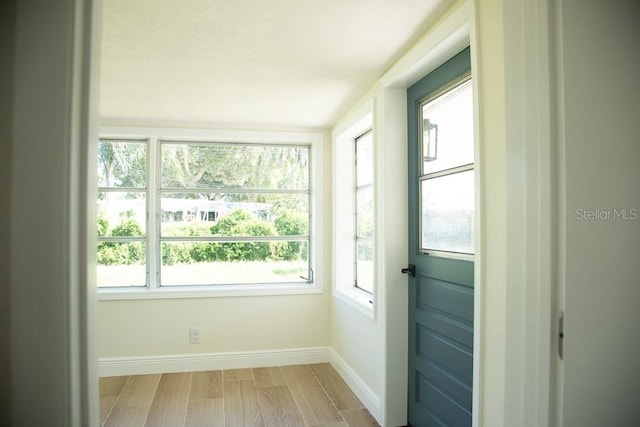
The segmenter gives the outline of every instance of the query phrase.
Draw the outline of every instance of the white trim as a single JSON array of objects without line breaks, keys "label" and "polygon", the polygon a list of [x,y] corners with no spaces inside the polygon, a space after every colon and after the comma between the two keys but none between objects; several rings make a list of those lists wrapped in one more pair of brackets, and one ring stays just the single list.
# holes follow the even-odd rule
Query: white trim
[{"label": "white trim", "polygon": [[79,346],[82,350],[80,365],[82,370],[79,391],[82,400],[76,404],[80,406],[81,416],[80,425],[92,425],[100,416],[99,391],[96,330],[96,309],[97,305],[96,276],[96,253],[92,250],[97,246],[96,225],[96,203],[97,193],[95,185],[97,172],[97,145],[90,143],[98,140],[98,122],[100,83],[99,74],[101,59],[100,51],[102,28],[102,0],[82,1],[81,15],[76,15],[76,22],[79,27],[77,37],[82,40],[81,44],[83,64],[86,68],[82,81],[84,94],[80,120],[82,129],[79,160],[82,164],[78,198],[79,205],[78,209],[81,220],[78,221],[81,228],[78,258],[80,265],[81,290],[77,309],[80,313],[79,320],[82,326]]},{"label": "white trim", "polygon": [[213,370],[283,366],[292,365],[322,363],[330,362],[330,349],[326,347],[311,347],[305,348],[253,351],[228,352],[150,356],[99,358],[99,377],[114,376],[185,372]]},{"label": "white trim", "polygon": [[473,346],[474,350],[473,365],[472,406],[472,427],[480,427],[484,412],[483,399],[481,393],[484,377],[482,365],[484,350],[484,342],[482,329],[484,325],[482,304],[484,299],[484,288],[482,280],[482,264],[484,260],[482,249],[484,237],[483,226],[484,215],[482,207],[484,202],[482,190],[483,186],[483,164],[482,160],[480,109],[479,88],[480,84],[477,37],[475,19],[475,4],[472,3],[470,39],[471,73],[473,85],[474,154],[475,190],[476,197],[475,204],[475,236],[481,236],[475,239],[474,280],[474,329]]},{"label": "white trim", "polygon": [[[99,288],[98,297],[100,301],[120,300],[165,299],[207,298],[230,297],[269,296],[282,295],[300,295],[319,294],[323,293],[321,284],[315,286],[304,283],[296,284],[285,284],[214,285],[202,286],[176,286],[153,289],[119,288]],[[314,271],[314,284],[318,279],[318,274]]]},{"label": "white trim", "polygon": [[359,399],[360,399],[367,409],[378,422],[383,426],[383,411],[380,398],[366,383],[347,362],[338,355],[331,347],[329,350],[329,362]]},{"label": "white trim", "polygon": [[473,6],[471,0],[461,0],[452,7],[441,19],[437,21],[425,35],[386,72],[379,81],[383,87],[408,88],[427,74],[467,47],[470,42],[470,31],[473,14]]},{"label": "white trim", "polygon": [[[566,147],[566,117],[565,80],[561,77],[566,75],[565,66],[565,48],[562,42],[564,30],[563,2],[558,1],[550,7],[552,39],[551,61],[554,65],[552,69],[552,86],[554,91],[553,132],[552,136],[555,142],[552,155],[554,159],[552,165],[555,173],[553,177],[555,193],[554,200],[555,227],[553,230],[555,235],[554,274],[555,291],[552,297],[555,301],[554,309],[558,318],[566,306],[566,296],[567,240],[567,171],[565,165],[567,164]],[[551,368],[553,393],[550,406],[550,425],[562,426],[564,421],[565,371],[564,360],[556,356],[554,364]],[[554,321],[553,335],[559,334],[559,324]],[[554,346],[555,353],[559,350],[557,342]]]},{"label": "white trim", "polygon": [[395,426],[407,424],[408,368],[408,276],[400,271],[407,266],[408,246],[408,220],[407,209],[398,208],[408,206],[407,145],[407,98],[405,89],[382,87],[378,96],[376,114],[379,137],[381,141],[387,141],[379,146],[378,174],[382,184],[379,189],[377,211],[380,266],[377,272],[385,286],[380,286],[378,301],[381,308],[379,312],[382,332],[383,365],[381,373],[382,377],[383,425]]},{"label": "white trim", "polygon": [[519,0],[504,5],[505,65],[506,157],[508,162],[520,167],[506,167],[507,201],[507,255],[506,262],[507,284],[506,306],[505,371],[505,419],[506,425],[527,425],[546,426],[552,424],[553,411],[552,403],[555,398],[555,385],[553,379],[555,341],[553,335],[556,313],[554,294],[554,220],[555,196],[553,186],[555,163],[552,118],[555,110],[551,76],[552,50],[550,5],[544,2],[531,2]]}]

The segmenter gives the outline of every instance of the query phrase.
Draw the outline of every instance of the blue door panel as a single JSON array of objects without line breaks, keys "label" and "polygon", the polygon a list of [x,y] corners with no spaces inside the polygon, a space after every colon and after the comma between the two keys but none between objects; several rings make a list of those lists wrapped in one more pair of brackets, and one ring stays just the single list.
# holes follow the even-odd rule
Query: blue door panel
[{"label": "blue door panel", "polygon": [[446,370],[453,376],[468,384],[472,381],[473,359],[473,355],[467,348],[455,345],[453,341],[443,336],[438,336],[425,327],[421,325],[417,327],[417,347],[416,358],[429,360]]},{"label": "blue door panel", "polygon": [[472,417],[471,412],[464,407],[458,402],[436,387],[422,376],[418,382],[420,385],[420,406],[423,408],[442,424],[436,425],[448,425],[453,427],[471,425],[471,421]]},{"label": "blue door panel", "polygon": [[416,314],[416,321],[422,325],[427,325],[433,332],[442,336],[446,336],[458,345],[468,347],[471,353],[473,344],[473,326],[463,323],[458,319],[454,318],[443,313],[427,309]]},{"label": "blue door panel", "polygon": [[466,408],[470,408],[472,404],[472,389],[469,385],[453,375],[443,368],[428,360],[419,360],[417,363],[417,370],[418,374],[424,376],[427,381],[431,383],[453,399],[457,401]]},{"label": "blue door panel", "polygon": [[439,311],[468,323],[473,322],[473,306],[474,300],[473,293],[473,289],[458,284],[434,279],[422,275],[417,277],[417,310],[424,310],[428,308]]},{"label": "blue door panel", "polygon": [[466,287],[473,288],[474,284],[473,278],[474,270],[474,262],[467,260],[445,258],[434,256],[424,256],[421,262],[425,270],[424,274],[431,278],[458,284]]}]

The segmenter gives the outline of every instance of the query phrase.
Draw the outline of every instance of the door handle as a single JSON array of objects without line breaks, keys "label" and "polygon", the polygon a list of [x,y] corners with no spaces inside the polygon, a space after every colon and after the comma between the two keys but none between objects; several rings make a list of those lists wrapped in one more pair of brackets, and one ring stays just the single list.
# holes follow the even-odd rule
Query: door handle
[{"label": "door handle", "polygon": [[404,274],[408,274],[411,277],[415,277],[416,275],[416,266],[412,264],[410,264],[409,263],[408,268],[404,268],[400,271]]}]

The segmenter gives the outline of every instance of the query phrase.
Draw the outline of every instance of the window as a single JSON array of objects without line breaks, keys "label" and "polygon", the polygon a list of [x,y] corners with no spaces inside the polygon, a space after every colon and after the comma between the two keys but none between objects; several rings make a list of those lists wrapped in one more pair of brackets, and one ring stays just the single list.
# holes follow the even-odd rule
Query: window
[{"label": "window", "polygon": [[375,173],[374,161],[375,139],[372,120],[373,113],[366,113],[343,130],[336,132],[333,145],[334,181],[334,290],[334,295],[370,317],[374,317],[376,253],[375,248]]},{"label": "window", "polygon": [[142,139],[113,136],[100,138],[98,150],[98,286],[106,291],[136,289],[143,291],[237,288],[307,288],[314,283],[314,250],[312,212],[312,150],[317,144],[285,138],[281,142],[273,135],[266,141],[239,140],[237,135],[229,142],[215,138],[179,138],[160,135]]},{"label": "window", "polygon": [[420,107],[421,139],[421,161],[420,196],[422,209],[421,228],[421,252],[426,253],[439,253],[443,255],[459,254],[470,255],[474,253],[474,165],[472,92],[471,77],[467,75],[433,96],[422,101]]},{"label": "window", "polygon": [[97,256],[98,265],[97,272],[97,286],[122,286],[145,287],[147,280],[147,243],[146,232],[147,228],[148,174],[148,140],[112,139],[101,139],[98,148],[98,185],[97,218],[98,243]]},{"label": "window", "polygon": [[374,220],[373,165],[373,138],[372,131],[368,130],[367,132],[354,139],[354,154],[355,162],[354,166],[355,176],[355,257],[355,286],[369,293],[373,293],[373,256],[374,248],[373,244]]}]

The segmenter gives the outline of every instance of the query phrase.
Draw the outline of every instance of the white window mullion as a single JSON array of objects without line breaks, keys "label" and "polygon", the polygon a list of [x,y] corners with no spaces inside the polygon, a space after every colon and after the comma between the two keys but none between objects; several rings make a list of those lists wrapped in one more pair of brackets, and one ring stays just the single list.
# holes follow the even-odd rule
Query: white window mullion
[{"label": "white window mullion", "polygon": [[153,290],[159,288],[159,202],[158,187],[157,183],[159,178],[158,165],[158,155],[157,138],[151,137],[149,141],[148,184],[148,218],[147,251],[148,288]]}]

